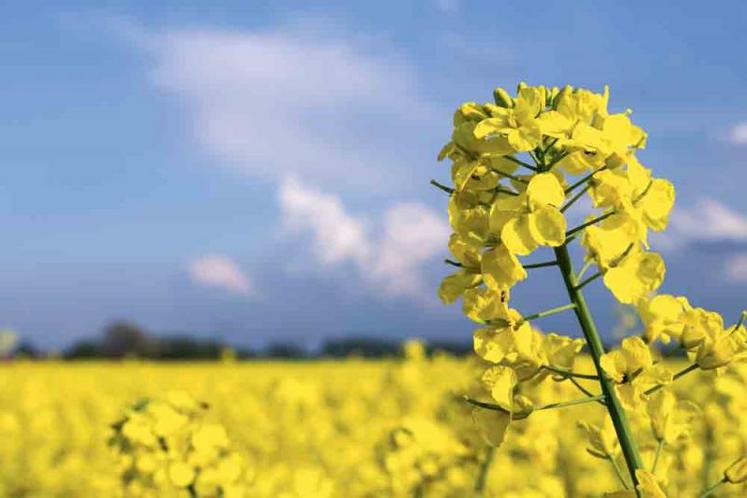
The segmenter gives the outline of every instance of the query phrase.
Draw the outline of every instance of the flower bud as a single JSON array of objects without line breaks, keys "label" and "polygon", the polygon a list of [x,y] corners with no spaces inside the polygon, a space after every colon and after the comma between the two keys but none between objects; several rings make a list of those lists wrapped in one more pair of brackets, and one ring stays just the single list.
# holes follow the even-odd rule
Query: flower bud
[{"label": "flower bud", "polygon": [[514,407],[513,418],[517,420],[525,419],[534,412],[534,405],[532,401],[527,397],[523,395],[516,395],[514,398]]},{"label": "flower bud", "polygon": [[568,96],[573,92],[573,88],[569,85],[568,84],[557,92],[557,94],[553,93],[554,96],[552,104],[552,108],[556,111],[560,101]]},{"label": "flower bud", "polygon": [[512,98],[505,89],[501,88],[496,88],[493,93],[495,104],[501,107],[508,108],[513,107],[514,103]]},{"label": "flower bud", "polygon": [[560,88],[556,86],[551,87],[553,88],[548,89],[546,105],[548,106],[552,106],[552,104],[560,92]]},{"label": "flower bud", "polygon": [[457,111],[460,116],[462,121],[479,121],[488,117],[485,113],[481,105],[474,102],[468,102],[461,105]]},{"label": "flower bud", "polygon": [[734,484],[741,483],[747,480],[747,457],[742,457],[730,465],[724,472],[724,479],[728,482]]}]

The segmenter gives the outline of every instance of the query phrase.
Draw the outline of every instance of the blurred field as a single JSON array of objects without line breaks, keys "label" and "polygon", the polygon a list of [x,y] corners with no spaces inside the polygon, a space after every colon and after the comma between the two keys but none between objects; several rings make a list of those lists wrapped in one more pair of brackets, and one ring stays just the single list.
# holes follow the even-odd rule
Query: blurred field
[{"label": "blurred field", "polygon": [[[243,457],[242,494],[248,497],[470,497],[487,450],[472,425],[470,408],[456,396],[473,391],[477,368],[468,361],[438,356],[430,360],[413,353],[408,360],[375,362],[348,360],[339,362],[162,364],[137,362],[101,363],[10,362],[0,365],[0,497],[102,497],[133,496],[124,493],[116,460],[107,445],[111,423],[120,418],[125,407],[143,396],[158,397],[171,390],[181,390],[210,405],[208,418],[225,425],[233,445]],[[512,424],[507,441],[496,453],[486,477],[486,497],[595,497],[619,488],[609,463],[589,456],[582,433],[576,428],[576,420],[601,421],[602,408],[593,404],[538,413]],[[677,391],[704,407],[706,416],[696,425],[694,437],[702,442],[707,458],[696,445],[667,448],[658,466],[660,475],[669,474],[669,497],[696,497],[704,482],[713,482],[725,466],[745,452],[747,439],[746,368],[742,365],[719,377],[698,372],[682,379]],[[575,398],[580,395],[569,382],[557,383],[548,378],[527,395],[540,402]],[[652,462],[654,448],[648,427],[638,425],[636,432],[646,460]],[[717,496],[747,496],[747,487],[723,487]],[[173,496],[187,496],[185,491],[174,491]],[[147,496],[167,496],[162,490]]]}]

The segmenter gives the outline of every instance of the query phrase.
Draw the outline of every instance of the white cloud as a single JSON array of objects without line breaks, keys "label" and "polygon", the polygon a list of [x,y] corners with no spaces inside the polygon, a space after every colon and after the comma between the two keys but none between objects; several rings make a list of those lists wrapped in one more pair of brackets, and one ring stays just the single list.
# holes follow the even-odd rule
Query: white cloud
[{"label": "white cloud", "polygon": [[333,195],[306,187],[294,180],[286,180],[279,190],[279,200],[286,228],[297,233],[305,233],[310,236],[316,256],[325,266],[352,263],[360,279],[389,296],[406,296],[430,302],[433,293],[426,290],[423,276],[423,266],[441,252],[450,232],[448,226],[439,215],[429,208],[417,203],[397,203],[387,210],[380,221],[381,229],[378,236],[359,218],[348,213],[339,198]]},{"label": "white cloud", "polygon": [[372,278],[391,294],[418,295],[424,292],[424,283],[421,273],[423,265],[432,260],[435,255],[443,252],[450,230],[440,214],[418,203],[400,203],[392,207],[385,213],[383,223],[383,235],[376,244],[375,258],[370,267]]},{"label": "white cloud", "polygon": [[206,286],[221,289],[230,293],[244,296],[248,296],[253,293],[253,289],[247,276],[238,266],[235,262],[226,256],[216,255],[209,255],[191,261],[188,266],[189,275],[194,282]]},{"label": "white cloud", "polygon": [[[706,198],[700,200],[693,206],[689,208],[676,208],[671,217],[668,229],[662,233],[653,234],[653,246],[661,250],[670,251],[681,250],[694,243],[737,243],[736,247],[740,247],[747,242],[747,215],[740,212],[714,199]],[[732,254],[726,257],[723,267],[723,274],[726,279],[735,282],[747,282],[747,253]]]},{"label": "white cloud", "polygon": [[728,136],[728,140],[732,143],[738,145],[747,145],[747,122],[744,122],[734,125],[730,131]]},{"label": "white cloud", "polygon": [[289,175],[313,179],[314,183],[326,188],[340,187],[383,191],[396,187],[402,177],[409,174],[408,153],[412,157],[412,141],[392,139],[398,130],[429,122],[430,106],[420,98],[413,70],[392,51],[382,50],[375,56],[366,51],[365,43],[354,39],[289,30],[251,32],[195,29],[167,31],[146,38],[145,45],[155,57],[154,81],[158,87],[182,98],[191,114],[196,137],[206,150],[246,174],[275,181]]},{"label": "white cloud", "polygon": [[725,275],[727,279],[736,282],[747,282],[747,253],[732,256],[727,262],[725,266]]},{"label": "white cloud", "polygon": [[288,179],[282,183],[278,195],[285,227],[298,234],[307,230],[313,233],[313,249],[318,259],[323,263],[328,265],[350,260],[362,265],[371,258],[370,247],[362,222],[347,214],[339,198],[321,191],[303,186],[296,180]]},{"label": "white cloud", "polygon": [[[251,177],[278,182],[278,198],[285,231],[310,237],[309,253],[326,269],[351,264],[361,282],[386,295],[420,297],[434,293],[423,288],[422,264],[444,248],[449,233],[447,225],[424,205],[391,201],[414,184],[424,185],[424,177],[413,164],[432,162],[434,151],[426,130],[439,128],[433,106],[422,98],[413,68],[383,43],[367,44],[362,38],[288,29],[255,32],[195,29],[166,31],[150,35],[130,29],[131,36],[147,49],[154,59],[153,82],[161,89],[180,98],[190,116],[197,141],[209,153]],[[340,192],[358,194],[366,191],[391,200],[389,210],[350,215],[339,196]],[[441,2],[443,7],[453,8],[458,2]]]},{"label": "white cloud", "polygon": [[679,245],[690,242],[747,241],[747,216],[714,199],[706,198],[699,200],[692,208],[676,208],[672,214],[668,235]]}]

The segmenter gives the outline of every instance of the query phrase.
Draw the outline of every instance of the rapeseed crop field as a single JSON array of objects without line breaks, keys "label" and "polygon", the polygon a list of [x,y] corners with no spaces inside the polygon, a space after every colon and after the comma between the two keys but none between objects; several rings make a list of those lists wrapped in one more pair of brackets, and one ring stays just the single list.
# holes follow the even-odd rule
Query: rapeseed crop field
[{"label": "rapeseed crop field", "polygon": [[[614,465],[606,464],[591,454],[605,438],[588,437],[594,427],[605,428],[604,407],[588,404],[538,412],[524,420],[514,420],[502,446],[494,452],[476,428],[471,407],[461,397],[479,391],[473,380],[481,367],[474,361],[438,355],[426,358],[419,344],[412,342],[404,360],[289,362],[150,363],[137,361],[76,363],[15,361],[0,365],[0,441],[0,494],[3,498],[104,497],[184,497],[195,496],[312,498],[355,497],[472,497],[481,486],[481,496],[519,498],[600,496],[619,487]],[[632,418],[645,466],[670,477],[665,484],[670,496],[694,496],[747,450],[746,365],[734,364],[724,373],[698,372],[679,381],[675,388],[678,398],[697,407],[696,415],[672,428],[676,437],[658,453],[649,417]],[[545,376],[525,386],[524,394],[538,404],[571,398],[580,394],[570,380]],[[745,485],[722,486],[714,496],[745,497]],[[193,442],[186,458],[178,442],[183,436]],[[591,371],[591,361],[580,357],[576,371]],[[116,443],[117,432],[126,434],[127,446]],[[672,370],[680,369],[679,361],[670,361]],[[579,380],[589,391],[595,383]]]}]

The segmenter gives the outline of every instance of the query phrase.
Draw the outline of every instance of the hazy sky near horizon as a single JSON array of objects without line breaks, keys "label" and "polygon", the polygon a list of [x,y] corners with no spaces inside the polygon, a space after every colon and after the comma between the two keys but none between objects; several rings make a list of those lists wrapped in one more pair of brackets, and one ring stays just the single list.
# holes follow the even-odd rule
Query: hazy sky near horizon
[{"label": "hazy sky near horizon", "polygon": [[[252,346],[279,339],[313,344],[325,337],[358,334],[397,337],[420,336],[468,340],[473,327],[456,308],[440,305],[434,291],[449,269],[440,262],[446,255],[445,196],[427,185],[430,178],[447,179],[447,165],[435,163],[435,154],[449,136],[452,109],[465,100],[488,101],[495,86],[514,88],[517,83],[611,87],[611,109],[633,108],[633,119],[649,132],[649,147],[639,155],[643,163],[676,183],[677,203],[669,232],[653,240],[669,264],[664,291],[688,295],[694,304],[718,310],[731,322],[747,304],[747,62],[741,53],[747,44],[747,3],[733,0],[705,10],[700,2],[498,2],[435,0],[414,2],[162,1],[145,2],[72,0],[65,2],[7,1],[0,23],[0,162],[0,224],[6,237],[0,257],[0,327],[10,327],[42,347],[61,347],[80,337],[96,334],[111,319],[128,318],[155,332],[194,332]],[[536,277],[516,290],[516,302],[526,313],[564,303],[557,276]],[[607,331],[614,320],[614,305],[600,287],[591,296]],[[558,317],[539,326],[575,335],[571,320]]]}]

